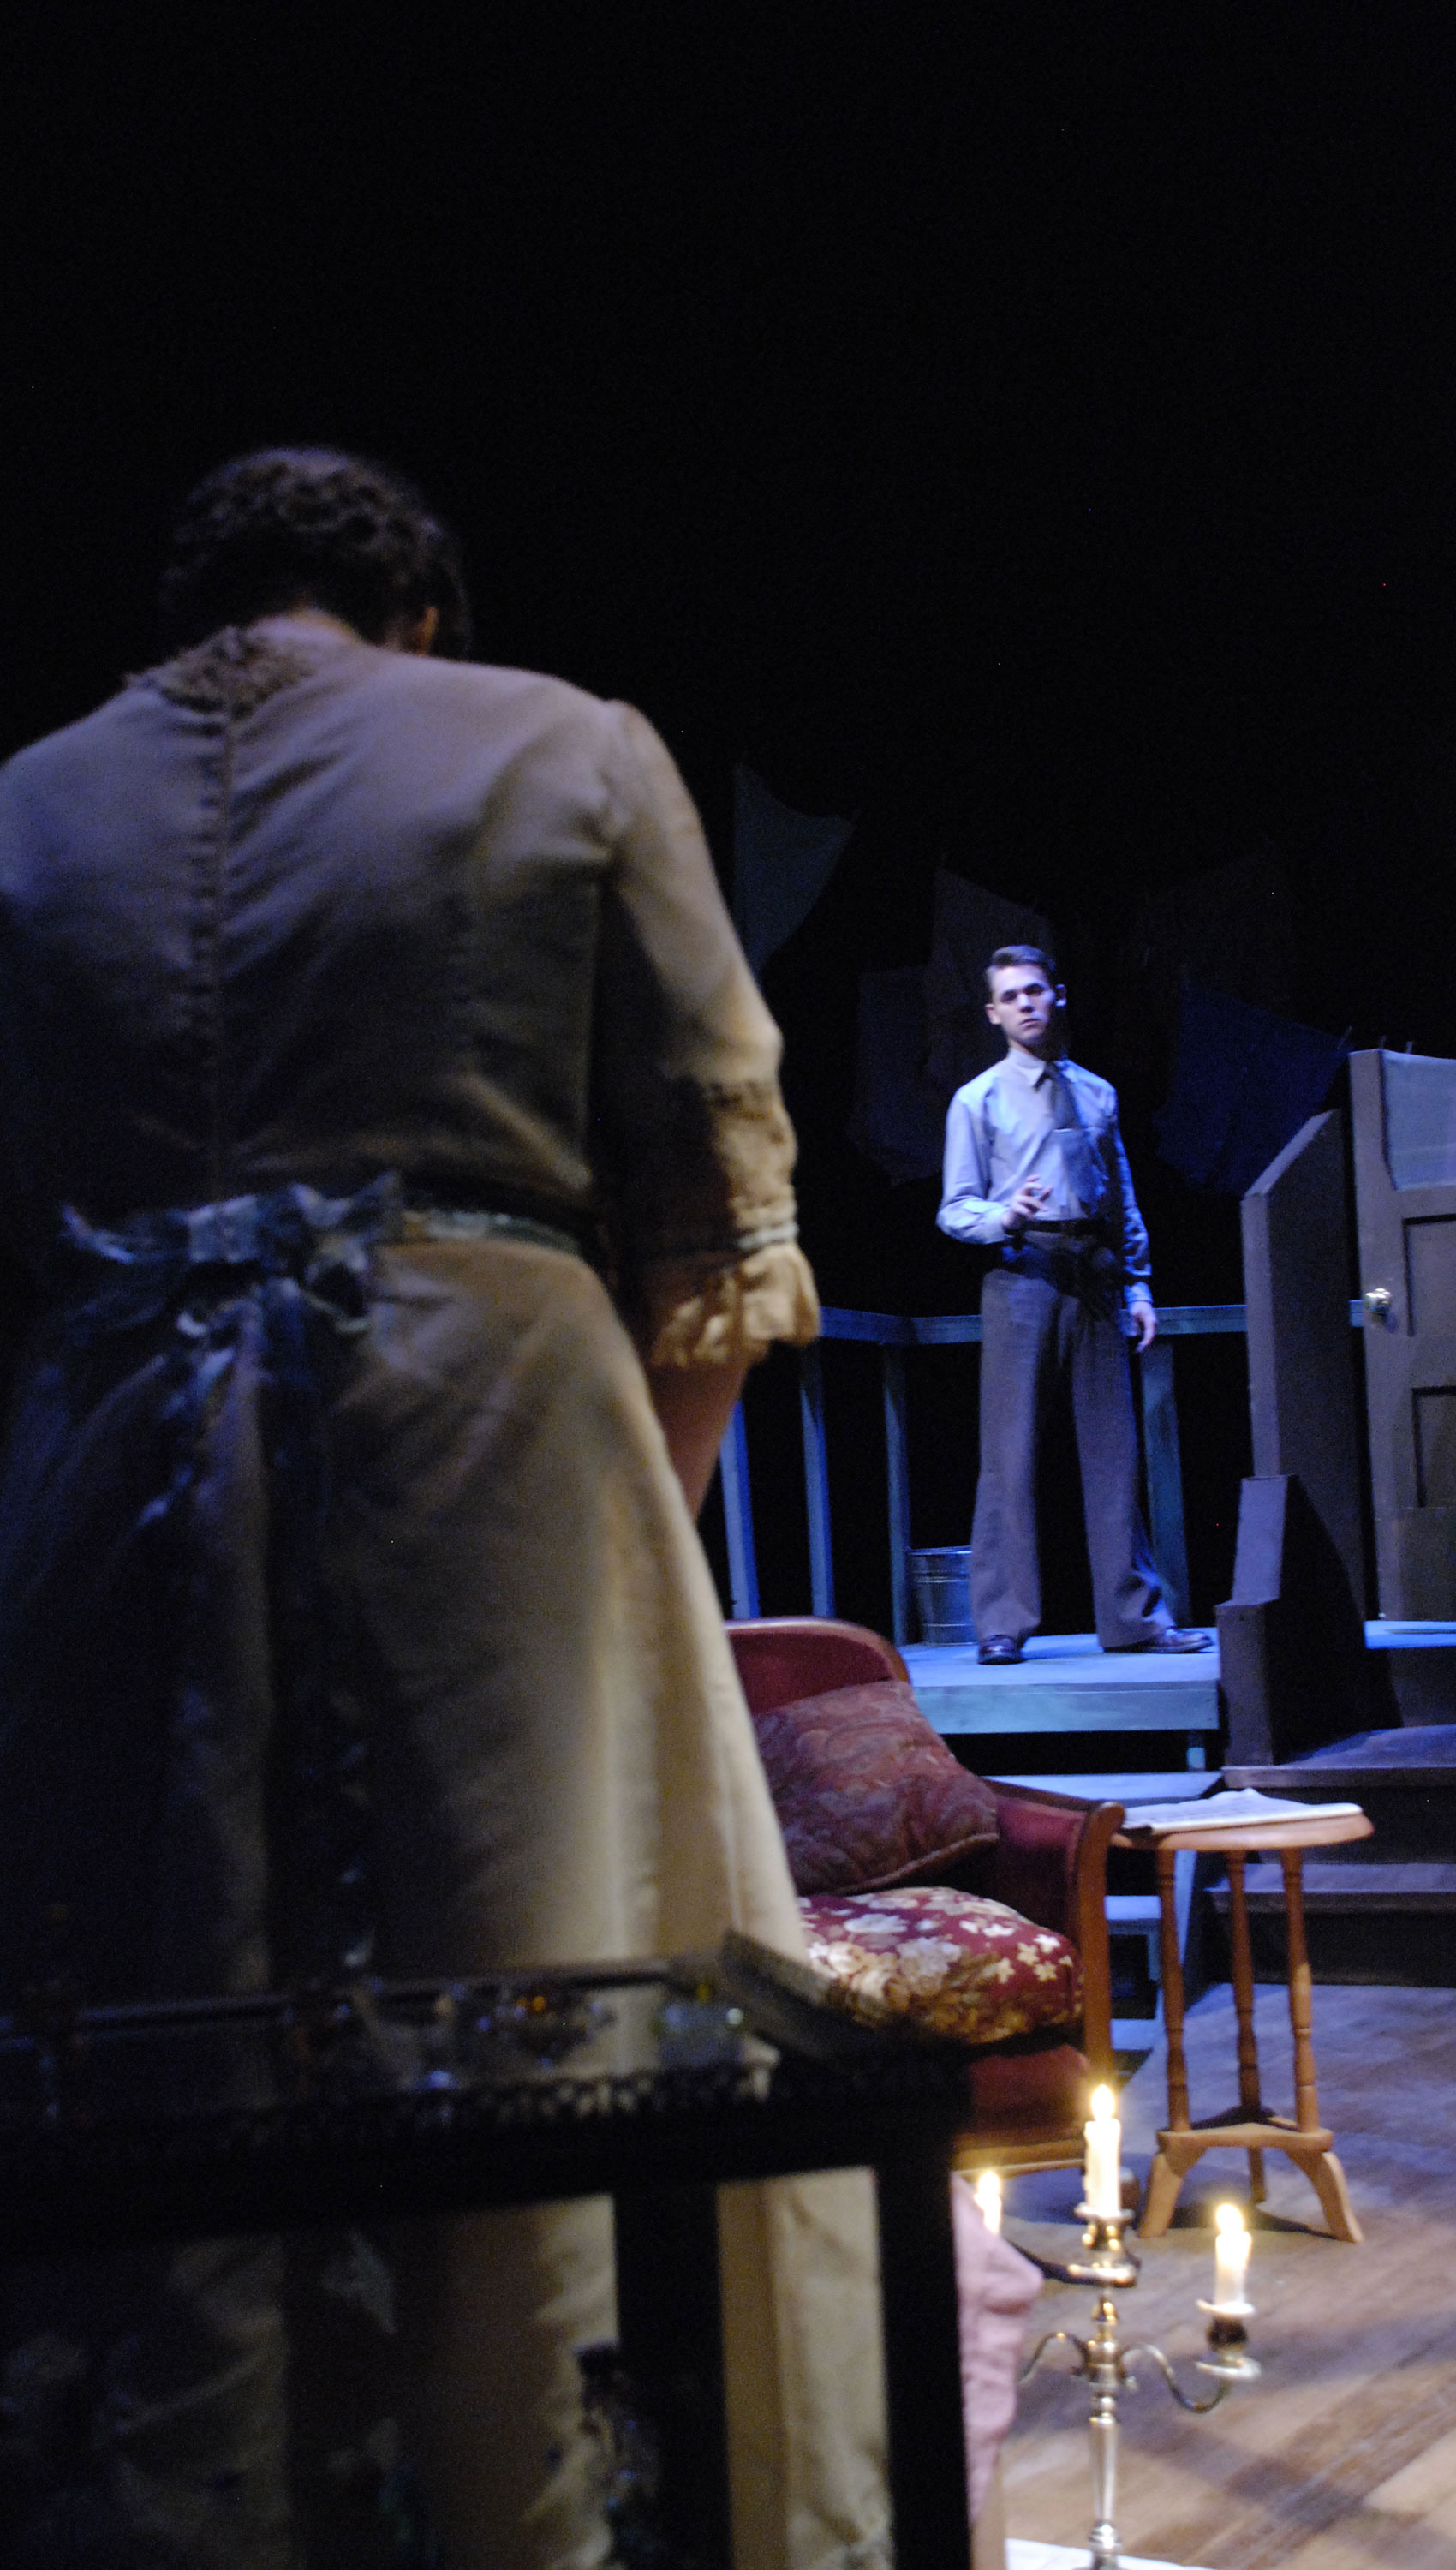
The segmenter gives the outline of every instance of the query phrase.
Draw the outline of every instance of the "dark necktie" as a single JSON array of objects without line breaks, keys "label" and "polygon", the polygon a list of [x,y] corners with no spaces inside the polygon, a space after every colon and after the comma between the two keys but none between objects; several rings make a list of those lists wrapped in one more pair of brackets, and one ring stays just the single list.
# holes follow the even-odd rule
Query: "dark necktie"
[{"label": "dark necktie", "polygon": [[1096,1217],[1106,1194],[1108,1180],[1100,1157],[1082,1122],[1070,1082],[1058,1062],[1049,1062],[1046,1069],[1045,1083],[1054,1123],[1061,1146],[1067,1180],[1080,1201],[1082,1217],[1090,1219]]}]

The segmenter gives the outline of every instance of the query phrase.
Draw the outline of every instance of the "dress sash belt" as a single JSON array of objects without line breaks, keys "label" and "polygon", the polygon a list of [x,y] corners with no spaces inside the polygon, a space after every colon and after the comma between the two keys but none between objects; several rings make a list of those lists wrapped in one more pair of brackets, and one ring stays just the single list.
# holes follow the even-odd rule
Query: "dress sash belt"
[{"label": "dress sash belt", "polygon": [[391,1171],[348,1196],[330,1197],[300,1183],[198,1206],[142,1211],[107,1229],[66,1208],[54,1275],[53,1326],[70,1363],[83,1365],[122,1335],[173,1324],[149,1359],[158,1369],[159,1470],[136,1528],[165,1580],[171,1663],[164,1799],[178,1823],[162,1832],[178,1880],[157,1882],[156,1971],[173,1991],[192,1986],[209,1942],[219,1968],[249,1952],[273,1981],[333,1981],[369,1970],[377,1932],[369,1851],[369,1726],[378,1715],[352,1666],[360,1637],[337,1632],[325,1570],[331,1499],[330,1401],[348,1345],[369,1330],[373,1254],[388,1241],[515,1240],[582,1255],[570,1234],[523,1215],[476,1208],[407,1208],[400,1178]]}]

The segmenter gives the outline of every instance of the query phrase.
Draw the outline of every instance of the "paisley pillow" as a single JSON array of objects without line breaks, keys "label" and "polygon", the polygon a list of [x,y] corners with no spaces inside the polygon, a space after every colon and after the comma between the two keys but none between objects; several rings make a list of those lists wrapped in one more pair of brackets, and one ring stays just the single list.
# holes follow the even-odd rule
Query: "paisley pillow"
[{"label": "paisley pillow", "polygon": [[1075,2023],[1082,2013],[1081,1957],[1068,1940],[993,1900],[923,1884],[875,1894],[814,1896],[800,1900],[813,1966],[828,1979],[830,1999],[858,2017],[879,2025],[907,2019],[939,2036],[980,2043]]},{"label": "paisley pillow", "polygon": [[908,1683],[887,1680],[836,1689],[753,1715],[755,1729],[797,1892],[864,1891],[914,1881],[996,1839],[995,1797],[982,1781],[961,1768],[920,1711]]}]

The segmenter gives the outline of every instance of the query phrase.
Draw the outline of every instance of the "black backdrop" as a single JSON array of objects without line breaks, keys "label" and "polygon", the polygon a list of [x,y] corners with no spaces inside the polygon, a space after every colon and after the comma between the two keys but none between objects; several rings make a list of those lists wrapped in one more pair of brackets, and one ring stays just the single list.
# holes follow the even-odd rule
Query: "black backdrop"
[{"label": "black backdrop", "polygon": [[[766,979],[788,1034],[809,1242],[834,1300],[946,1309],[971,1297],[967,1265],[932,1234],[933,1187],[893,1190],[844,1143],[855,984],[865,967],[923,960],[937,853],[1056,920],[1072,982],[1077,1050],[1120,1080],[1166,1300],[1238,1295],[1237,1216],[1159,1169],[1148,1123],[1166,1068],[1123,989],[1125,927],[1150,894],[1268,841],[1283,854],[1296,923],[1286,1009],[1362,1041],[1456,1052],[1452,967],[1453,249],[1451,50],[1439,12],[791,0],[788,7],[522,4],[464,15],[214,4],[205,10],[62,7],[9,32],[1,182],[6,613],[0,621],[0,747],[72,716],[149,656],[158,529],[181,490],[220,455],[266,439],[329,439],[413,469],[464,531],[488,652],[641,702],[673,744],[724,853],[733,758],[747,758],[789,802],[862,816],[838,880]],[[1227,1389],[1190,1379],[1194,1501],[1227,1532],[1239,1460]]]}]

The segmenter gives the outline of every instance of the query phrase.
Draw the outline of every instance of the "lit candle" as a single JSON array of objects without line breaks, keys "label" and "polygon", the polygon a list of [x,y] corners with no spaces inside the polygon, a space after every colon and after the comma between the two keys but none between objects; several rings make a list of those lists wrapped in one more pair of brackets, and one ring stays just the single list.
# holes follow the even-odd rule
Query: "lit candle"
[{"label": "lit candle", "polygon": [[977,2178],[973,2192],[975,2201],[987,2229],[994,2234],[1000,2234],[1002,2219],[1002,2194],[1000,2181],[996,2172],[987,2169]]},{"label": "lit candle", "polygon": [[1121,2212],[1121,2125],[1114,2112],[1113,2090],[1101,2085],[1092,2092],[1092,2119],[1084,2127],[1086,2145],[1084,2197],[1089,2214],[1105,2218]]},{"label": "lit candle", "polygon": [[1246,2278],[1253,2243],[1239,2209],[1230,2203],[1219,2207],[1216,2216],[1214,2309],[1223,2314],[1239,2314],[1246,2305]]}]

